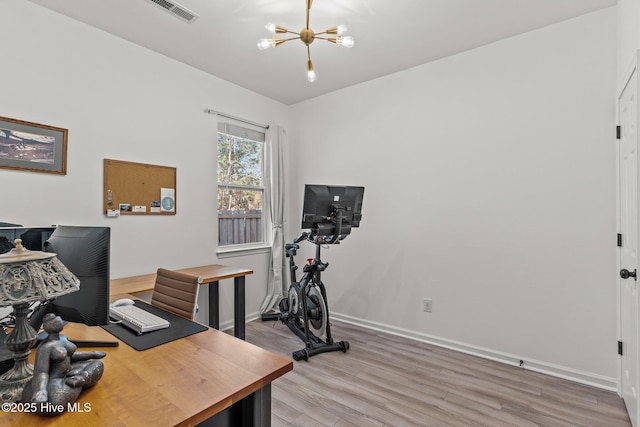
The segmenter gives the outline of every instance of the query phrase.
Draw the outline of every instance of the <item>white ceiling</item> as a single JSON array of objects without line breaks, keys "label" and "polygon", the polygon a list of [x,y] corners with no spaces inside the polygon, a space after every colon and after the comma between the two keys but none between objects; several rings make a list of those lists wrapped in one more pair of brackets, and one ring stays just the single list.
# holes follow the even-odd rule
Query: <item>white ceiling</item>
[{"label": "white ceiling", "polygon": [[454,54],[616,4],[616,0],[315,0],[310,13],[310,27],[318,33],[333,25],[346,24],[355,40],[355,45],[351,50],[317,39],[311,46],[311,55],[318,77],[314,84],[306,81],[306,48],[301,41],[291,41],[273,49],[259,51],[256,46],[257,39],[271,37],[263,26],[270,21],[297,32],[304,27],[306,0],[174,0],[199,16],[193,23],[186,23],[147,0],[29,0],[35,3],[195,67],[223,79],[286,104],[292,104],[352,85]]}]

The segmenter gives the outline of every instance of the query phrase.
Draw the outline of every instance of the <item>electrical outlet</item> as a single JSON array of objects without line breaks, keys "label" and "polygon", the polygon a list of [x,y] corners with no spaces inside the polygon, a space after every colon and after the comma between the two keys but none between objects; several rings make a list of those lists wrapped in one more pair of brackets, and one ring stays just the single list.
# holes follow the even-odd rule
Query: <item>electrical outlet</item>
[{"label": "electrical outlet", "polygon": [[432,303],[433,305],[432,299],[426,298],[424,298],[423,301],[423,311],[426,312],[431,313],[432,311]]}]

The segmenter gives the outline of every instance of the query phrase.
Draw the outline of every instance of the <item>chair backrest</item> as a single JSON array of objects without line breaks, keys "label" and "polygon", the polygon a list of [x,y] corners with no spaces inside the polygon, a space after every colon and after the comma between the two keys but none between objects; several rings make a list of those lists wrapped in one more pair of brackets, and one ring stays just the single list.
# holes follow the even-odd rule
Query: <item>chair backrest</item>
[{"label": "chair backrest", "polygon": [[197,304],[198,291],[203,278],[162,268],[158,268],[156,276],[156,280],[151,298],[151,305],[188,319],[194,320]]}]

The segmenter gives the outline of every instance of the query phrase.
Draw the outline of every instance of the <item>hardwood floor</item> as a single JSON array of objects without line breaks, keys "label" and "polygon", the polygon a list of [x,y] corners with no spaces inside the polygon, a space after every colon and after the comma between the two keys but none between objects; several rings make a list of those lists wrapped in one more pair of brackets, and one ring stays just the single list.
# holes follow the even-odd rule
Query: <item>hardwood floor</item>
[{"label": "hardwood floor", "polygon": [[[622,399],[615,393],[533,372],[427,344],[339,322],[332,321],[332,333],[335,340],[349,340],[350,348],[347,353],[336,352],[317,355],[307,361],[294,362],[294,370],[274,382],[272,386],[272,427],[289,426],[492,426],[631,426]],[[257,320],[247,324],[246,335],[247,341],[276,353],[291,357],[291,353],[305,346],[283,323]]]}]

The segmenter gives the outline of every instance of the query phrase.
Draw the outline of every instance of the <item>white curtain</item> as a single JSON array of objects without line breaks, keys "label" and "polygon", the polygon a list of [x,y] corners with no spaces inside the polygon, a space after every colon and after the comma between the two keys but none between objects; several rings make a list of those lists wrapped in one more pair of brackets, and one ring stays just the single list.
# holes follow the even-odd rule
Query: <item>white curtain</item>
[{"label": "white curtain", "polygon": [[265,189],[267,193],[269,202],[269,211],[272,225],[271,242],[270,267],[267,294],[260,309],[260,313],[266,313],[274,311],[282,297],[287,293],[286,282],[283,276],[285,260],[284,253],[284,237],[283,230],[285,197],[284,164],[284,148],[285,131],[279,126],[270,125],[267,132],[267,170],[268,178],[265,183]]}]

